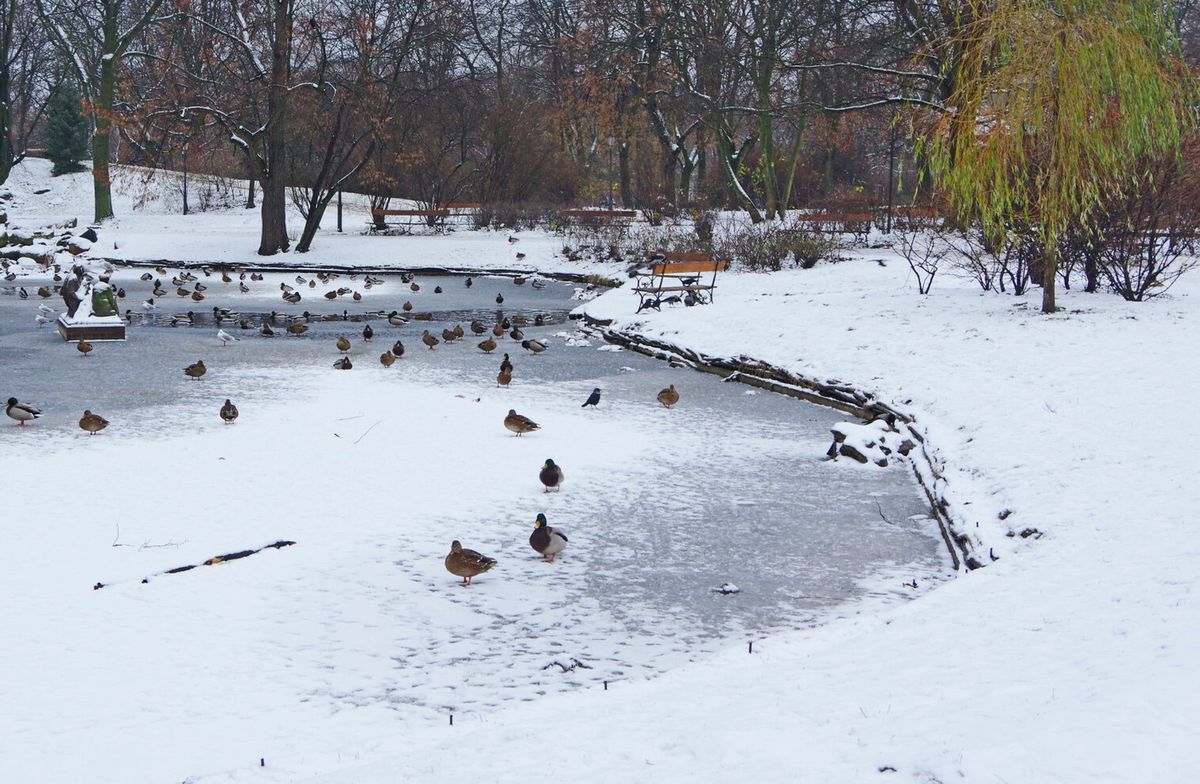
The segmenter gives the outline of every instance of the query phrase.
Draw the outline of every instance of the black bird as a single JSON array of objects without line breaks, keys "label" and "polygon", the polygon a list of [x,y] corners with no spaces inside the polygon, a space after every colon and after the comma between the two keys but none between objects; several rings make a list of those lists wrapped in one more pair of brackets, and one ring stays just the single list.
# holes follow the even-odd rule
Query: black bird
[{"label": "black bird", "polygon": [[600,388],[595,388],[591,393],[587,401],[580,407],[597,406],[600,401],[601,396],[601,392]]},{"label": "black bird", "polygon": [[468,276],[465,280],[465,285],[468,289],[469,288],[473,285],[473,280],[472,278]]},{"label": "black bird", "polygon": [[504,300],[502,294],[498,293],[494,301],[498,304],[503,304]]}]

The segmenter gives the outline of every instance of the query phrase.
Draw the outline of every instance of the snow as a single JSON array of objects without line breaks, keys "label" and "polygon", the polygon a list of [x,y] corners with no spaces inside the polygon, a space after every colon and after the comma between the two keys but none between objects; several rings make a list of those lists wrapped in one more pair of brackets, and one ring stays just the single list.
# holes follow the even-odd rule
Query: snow
[{"label": "snow", "polygon": [[[938,584],[915,581],[914,601],[856,603],[819,622],[745,638],[669,661],[651,678],[614,678],[576,669],[574,688],[542,688],[519,652],[498,671],[475,665],[506,637],[490,635],[488,616],[518,617],[531,599],[536,609],[523,638],[538,666],[574,655],[554,647],[571,628],[619,644],[628,632],[577,615],[588,539],[582,518],[617,487],[627,499],[648,467],[646,435],[663,419],[649,401],[616,428],[577,409],[594,378],[575,375],[511,390],[545,430],[525,439],[508,438],[495,424],[514,396],[431,366],[422,382],[400,385],[364,360],[346,374],[268,365],[218,373],[144,413],[136,427],[115,418],[106,433],[83,441],[51,413],[26,428],[4,427],[0,472],[8,494],[4,716],[0,780],[374,783],[456,780],[475,770],[496,782],[850,781],[981,782],[1186,782],[1200,713],[1200,547],[1192,529],[1200,497],[1191,460],[1200,425],[1190,413],[1200,378],[1200,279],[1188,276],[1160,301],[1132,305],[1110,295],[1060,291],[1060,314],[1040,316],[1036,289],[1024,298],[981,293],[968,282],[941,275],[929,296],[917,296],[903,261],[888,251],[870,251],[809,270],[721,276],[715,304],[635,315],[637,296],[621,288],[579,307],[598,319],[709,355],[754,357],[812,377],[855,385],[912,416],[946,475],[939,491],[996,561]],[[235,212],[183,217],[127,211],[101,231],[94,256],[115,241],[126,258],[253,259],[254,217]],[[461,231],[447,237],[319,236],[309,263],[509,265],[504,235]],[[526,493],[549,446],[574,479],[549,517],[571,534],[572,547],[556,567],[520,559],[535,503]],[[53,190],[42,203],[27,194],[45,182],[23,165],[14,176],[13,222],[29,226],[87,215],[85,200]],[[635,355],[568,347],[560,337],[543,357],[514,356],[520,371],[569,355],[612,359],[605,406],[618,379],[653,391],[662,373],[690,374],[633,361]],[[447,530],[503,563],[470,589],[450,590],[441,564]],[[299,545],[140,584],[148,573],[284,537]],[[548,271],[584,268],[556,257],[555,238],[521,233],[528,268]],[[0,387],[8,387],[38,356],[0,331]],[[723,606],[755,595],[736,574],[701,575],[709,601]],[[691,436],[675,418],[670,460],[685,461],[726,435]],[[425,704],[398,727],[392,700],[413,687],[452,696]],[[821,465],[818,484],[891,471],[842,460]],[[215,417],[227,390],[238,391],[242,418],[227,427]],[[582,495],[580,477],[619,466],[621,479]],[[397,651],[422,665],[395,691]],[[749,405],[777,398],[712,381]],[[418,466],[442,478],[434,484],[396,481]],[[558,569],[545,592],[522,589],[547,569]],[[465,470],[466,456],[487,449],[488,470]],[[398,647],[397,616],[422,633]],[[796,449],[826,448],[830,416],[821,439],[797,438]],[[463,698],[473,705],[448,724],[446,709]],[[732,577],[743,590],[735,596],[710,593]],[[493,700],[507,685],[531,699]],[[93,593],[79,588],[101,577],[115,584]]]}]

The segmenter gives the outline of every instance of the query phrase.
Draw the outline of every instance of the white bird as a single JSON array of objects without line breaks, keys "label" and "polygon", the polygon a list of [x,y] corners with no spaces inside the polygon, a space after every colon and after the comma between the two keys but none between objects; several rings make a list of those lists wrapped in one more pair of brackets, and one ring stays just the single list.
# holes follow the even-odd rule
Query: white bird
[{"label": "white bird", "polygon": [[43,304],[39,304],[38,309],[42,314],[49,315],[53,315],[57,312],[53,309]]},{"label": "white bird", "polygon": [[217,335],[218,339],[222,341],[223,346],[227,345],[228,342],[233,341],[237,341],[238,339],[224,330],[219,328]]},{"label": "white bird", "polygon": [[40,325],[44,325],[50,323],[50,319],[45,315],[41,313],[35,315],[36,322]]},{"label": "white bird", "polygon": [[158,307],[155,303],[153,298],[149,298],[142,303],[141,306],[144,310],[148,312],[153,310]]}]

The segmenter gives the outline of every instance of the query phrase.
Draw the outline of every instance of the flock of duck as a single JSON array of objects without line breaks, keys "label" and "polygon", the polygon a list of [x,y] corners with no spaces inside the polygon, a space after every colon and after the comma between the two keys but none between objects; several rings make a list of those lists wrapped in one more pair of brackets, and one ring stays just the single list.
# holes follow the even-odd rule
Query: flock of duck
[{"label": "flock of duck", "polygon": [[[295,317],[273,311],[257,326],[234,311],[214,306],[212,316],[222,348],[241,339],[227,331],[224,326],[256,331],[265,338],[278,335],[271,324],[286,325],[286,334],[298,336],[307,332],[309,320],[364,321],[363,317],[344,314],[316,317],[307,312]],[[525,337],[521,329],[531,321],[522,315],[499,316],[491,327],[475,319],[468,326],[476,337],[486,336],[476,346],[484,354],[492,354],[506,336],[536,357],[549,349],[544,341]],[[448,572],[462,578],[462,585],[470,586],[473,578],[495,567],[497,560],[462,546],[456,539],[444,561]],[[538,513],[529,546],[550,563],[568,546],[566,533],[549,525],[545,515]],[[195,274],[184,270],[171,279],[177,294],[198,302],[204,299],[206,287]],[[420,338],[429,351],[464,340],[467,331],[459,324],[441,331],[441,340],[426,328]],[[406,300],[400,311],[367,313],[367,317],[385,318],[389,325],[400,327],[412,320],[432,320],[431,314],[410,314],[414,306]],[[4,412],[20,426],[42,417],[42,410],[9,397]],[[510,408],[503,421],[504,427],[518,437],[541,430],[540,424]],[[538,474],[546,492],[560,492],[565,473],[552,459],[547,459]],[[110,421],[88,409],[79,420],[79,427],[93,437],[108,427]],[[334,343],[341,355],[333,367],[344,371],[354,368],[349,353],[353,346],[349,338],[341,334]],[[509,354],[504,352],[496,379],[498,388],[511,386],[514,369]],[[389,368],[406,353],[402,341],[398,340],[378,358],[383,367]],[[317,273],[312,280],[296,275],[296,286],[315,288],[318,281],[328,286],[338,273]],[[239,409],[227,398],[217,412],[222,421],[231,425],[239,418]],[[197,382],[209,371],[202,359],[183,368],[184,377]],[[673,385],[658,392],[657,401],[666,408],[674,407],[681,397]],[[362,294],[345,286],[327,291],[324,298],[332,300],[347,295],[359,302]],[[289,283],[281,283],[282,298],[292,304],[300,301],[302,294]],[[153,282],[155,297],[167,294],[161,280],[147,272],[140,277],[145,282]],[[192,325],[197,317],[191,311],[171,317],[174,326]],[[597,407],[601,400],[601,389],[595,388],[581,407]],[[376,331],[367,323],[360,332],[363,343],[370,343]],[[81,340],[75,347],[85,358],[95,349],[91,343]],[[246,271],[237,268],[239,291],[248,292]],[[158,308],[153,296],[142,303],[142,316]],[[47,322],[53,310],[39,305],[39,323]],[[363,285],[367,290],[384,282],[367,274]],[[546,325],[550,319],[541,313],[533,318],[534,327]],[[400,275],[414,293],[421,287],[408,275]],[[223,283],[233,283],[233,278],[224,269],[220,274]],[[132,322],[140,315],[128,309],[125,317]],[[251,281],[264,280],[260,273],[248,273]],[[533,288],[545,287],[544,281],[534,279]],[[496,305],[503,305],[503,294],[496,294]],[[466,277],[463,284],[470,289],[474,279]],[[159,267],[155,271],[165,278],[166,269]],[[524,285],[524,278],[515,278],[514,283]],[[442,293],[442,286],[435,286],[434,293]],[[39,295],[47,296],[52,292],[39,290]],[[118,296],[124,298],[125,292],[118,288]]]}]

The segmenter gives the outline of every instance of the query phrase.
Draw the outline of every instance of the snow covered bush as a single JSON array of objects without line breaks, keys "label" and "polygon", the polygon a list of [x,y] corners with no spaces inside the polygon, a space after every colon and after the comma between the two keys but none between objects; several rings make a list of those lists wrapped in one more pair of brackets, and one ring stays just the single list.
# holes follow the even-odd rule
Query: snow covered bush
[{"label": "snow covered bush", "polygon": [[715,256],[725,259],[745,270],[754,271],[778,271],[787,266],[809,269],[822,259],[838,260],[837,244],[830,239],[820,235],[793,229],[782,229],[772,224],[761,224],[755,225],[740,224],[729,226],[713,240],[713,252]]}]

